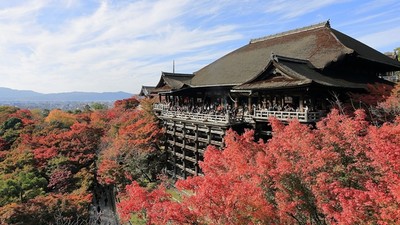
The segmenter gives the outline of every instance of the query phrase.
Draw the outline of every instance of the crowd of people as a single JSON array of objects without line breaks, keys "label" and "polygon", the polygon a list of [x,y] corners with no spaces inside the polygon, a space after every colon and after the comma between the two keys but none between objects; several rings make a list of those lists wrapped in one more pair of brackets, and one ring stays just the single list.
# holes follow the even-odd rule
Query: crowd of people
[{"label": "crowd of people", "polygon": [[181,105],[169,102],[163,104],[169,111],[173,111],[185,113],[192,113],[216,115],[226,115],[228,114],[233,117],[250,115],[254,114],[256,110],[259,111],[263,110],[270,111],[298,112],[308,112],[309,108],[306,104],[301,110],[300,107],[296,107],[291,104],[285,104],[284,106],[277,104],[272,104],[263,102],[263,104],[254,104],[249,108],[247,104],[243,104],[237,107],[229,104],[220,104],[216,103],[208,104],[197,104],[199,105],[191,104],[187,104]]}]

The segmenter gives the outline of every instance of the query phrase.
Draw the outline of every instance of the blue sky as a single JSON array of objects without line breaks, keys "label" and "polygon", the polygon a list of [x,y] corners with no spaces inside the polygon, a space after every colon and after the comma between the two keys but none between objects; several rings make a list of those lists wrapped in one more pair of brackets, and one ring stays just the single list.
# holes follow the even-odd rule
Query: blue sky
[{"label": "blue sky", "polygon": [[325,21],[329,19],[333,28],[357,39],[382,52],[388,52],[400,46],[400,1],[396,0],[242,0],[169,0],[149,1],[115,0],[0,0],[0,86],[23,90],[32,90],[44,93],[75,91],[125,91],[131,93],[138,93],[142,85],[154,85],[158,82],[161,71],[171,72],[174,59],[176,72],[192,73],[229,52],[248,43],[250,39],[264,36]]}]

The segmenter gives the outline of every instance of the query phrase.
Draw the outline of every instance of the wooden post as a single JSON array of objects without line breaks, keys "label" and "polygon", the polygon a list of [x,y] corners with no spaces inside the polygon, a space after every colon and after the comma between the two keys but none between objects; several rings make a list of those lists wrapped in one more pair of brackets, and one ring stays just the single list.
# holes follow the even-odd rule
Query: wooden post
[{"label": "wooden post", "polygon": [[186,129],[185,127],[186,123],[184,123],[182,128],[183,140],[182,152],[183,156],[182,162],[183,170],[183,178],[186,179]]},{"label": "wooden post", "polygon": [[249,95],[248,100],[248,113],[251,114],[252,108],[252,99]]},{"label": "wooden post", "polygon": [[299,98],[299,111],[302,112],[304,111],[304,96],[301,94]]},{"label": "wooden post", "polygon": [[[165,143],[164,144],[164,148],[166,151],[167,156],[166,159],[167,162],[166,162],[168,165],[168,158],[172,157],[171,156],[170,151],[169,153],[168,149],[170,146],[168,142],[169,138],[170,140],[170,136],[167,132],[165,135],[166,135]],[[166,121],[163,121],[164,125],[164,130],[167,131],[168,125]]]},{"label": "wooden post", "polygon": [[222,140],[220,141],[222,141],[222,145],[221,148],[224,148],[225,146],[224,138],[226,133],[226,131],[224,128],[222,136]]},{"label": "wooden post", "polygon": [[212,144],[211,143],[211,128],[209,125],[207,135],[208,140],[207,138],[208,145]]},{"label": "wooden post", "polygon": [[321,98],[321,109],[319,110],[325,110],[327,108],[326,105],[326,100],[323,98]]},{"label": "wooden post", "polygon": [[198,126],[196,123],[195,128],[195,175],[197,176],[199,172],[199,160],[198,143]]},{"label": "wooden post", "polygon": [[237,101],[239,101],[237,97],[235,97],[235,100],[234,105],[235,109],[237,109],[239,104],[239,102]]},{"label": "wooden post", "polygon": [[271,108],[274,104],[274,97],[271,95],[269,95],[270,102],[270,106]]},{"label": "wooden post", "polygon": [[173,121],[173,143],[172,147],[173,153],[173,176],[174,180],[176,178],[177,168],[176,163],[177,165],[176,154],[176,123],[177,122]]}]

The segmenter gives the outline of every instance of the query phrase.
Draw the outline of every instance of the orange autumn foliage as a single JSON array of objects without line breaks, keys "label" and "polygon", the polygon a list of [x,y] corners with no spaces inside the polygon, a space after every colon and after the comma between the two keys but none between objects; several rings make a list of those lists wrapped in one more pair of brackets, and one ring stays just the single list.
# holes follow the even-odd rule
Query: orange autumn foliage
[{"label": "orange autumn foliage", "polygon": [[65,127],[69,127],[70,126],[75,122],[76,122],[76,116],[72,114],[68,113],[58,109],[53,109],[55,110],[51,110],[47,117],[45,118],[45,122],[50,123],[58,123]]},{"label": "orange autumn foliage", "polygon": [[139,101],[133,98],[116,101],[114,108],[107,110],[101,117],[108,121],[106,134],[102,138],[102,150],[99,157],[98,170],[98,181],[103,184],[121,184],[126,182],[130,182],[134,179],[141,179],[150,180],[155,179],[161,167],[157,165],[162,163],[161,159],[157,155],[163,154],[158,147],[162,131],[158,125],[158,121],[152,113],[152,102],[147,100],[141,100],[139,106]]},{"label": "orange autumn foliage", "polygon": [[[377,127],[368,122],[364,112],[360,110],[355,112],[353,117],[342,115],[334,110],[327,118],[318,123],[315,129],[293,120],[286,127],[276,120],[271,120],[274,136],[266,143],[253,141],[253,131],[247,131],[241,136],[231,131],[225,136],[226,146],[223,152],[211,146],[205,151],[204,162],[200,164],[205,175],[178,181],[176,185],[180,192],[182,198],[178,203],[158,190],[150,192],[135,184],[127,187],[129,193],[138,193],[134,195],[130,194],[118,206],[126,219],[129,212],[144,213],[146,219],[153,224],[185,224],[189,217],[192,223],[209,224],[362,224],[366,222],[373,224],[396,224],[400,219],[400,174],[400,144],[400,124],[396,121]],[[138,204],[149,199],[160,198],[174,206],[158,211],[156,218],[152,213],[155,209],[153,204]],[[184,214],[177,218],[169,215],[173,208]],[[161,222],[157,218],[165,218]]]}]

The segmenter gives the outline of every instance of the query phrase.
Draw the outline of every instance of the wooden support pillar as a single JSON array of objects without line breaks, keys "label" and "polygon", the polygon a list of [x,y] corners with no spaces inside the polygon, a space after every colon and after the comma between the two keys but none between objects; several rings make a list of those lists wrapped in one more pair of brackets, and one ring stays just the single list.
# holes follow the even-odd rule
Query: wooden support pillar
[{"label": "wooden support pillar", "polygon": [[[168,165],[168,159],[171,158],[171,154],[168,151],[169,145],[168,140],[171,138],[169,134],[167,132],[166,134],[166,138],[164,144],[164,148],[166,151],[167,156],[166,158],[167,162],[166,162]],[[165,120],[163,124],[164,126],[164,130],[166,131],[168,130],[168,126],[166,121]]]},{"label": "wooden support pillar", "polygon": [[209,125],[207,135],[207,142],[209,146],[211,143],[211,128]]},{"label": "wooden support pillar", "polygon": [[310,105],[311,109],[315,109],[316,107],[315,108],[316,104],[315,106],[316,101],[314,96],[313,95],[310,99]]},{"label": "wooden support pillar", "polygon": [[320,110],[326,110],[327,106],[326,107],[327,100],[326,102],[325,98],[321,98],[321,106]]},{"label": "wooden support pillar", "polygon": [[235,98],[234,107],[237,109],[239,105],[239,99],[237,97]]},{"label": "wooden support pillar", "polygon": [[224,139],[226,132],[226,131],[224,128],[221,141],[222,143],[221,149],[225,147],[225,143]]},{"label": "wooden support pillar", "polygon": [[182,152],[183,156],[182,162],[183,170],[183,178],[186,179],[186,126],[185,128],[186,123],[184,123],[182,128],[183,140]]},{"label": "wooden support pillar", "polygon": [[249,95],[248,100],[248,113],[251,114],[252,108],[252,99]]},{"label": "wooden support pillar", "polygon": [[174,180],[176,178],[177,168],[176,163],[177,165],[176,154],[176,123],[174,120],[173,125],[173,143],[172,147],[173,153],[173,176]]},{"label": "wooden support pillar", "polygon": [[269,95],[270,103],[271,104],[270,107],[273,107],[274,103],[274,97],[271,95]]},{"label": "wooden support pillar", "polygon": [[198,143],[198,126],[196,123],[195,128],[195,147],[194,145],[195,149],[195,175],[197,176],[199,172],[199,155],[198,146],[199,148]]},{"label": "wooden support pillar", "polygon": [[302,112],[304,111],[304,96],[301,94],[299,98],[299,111]]}]

